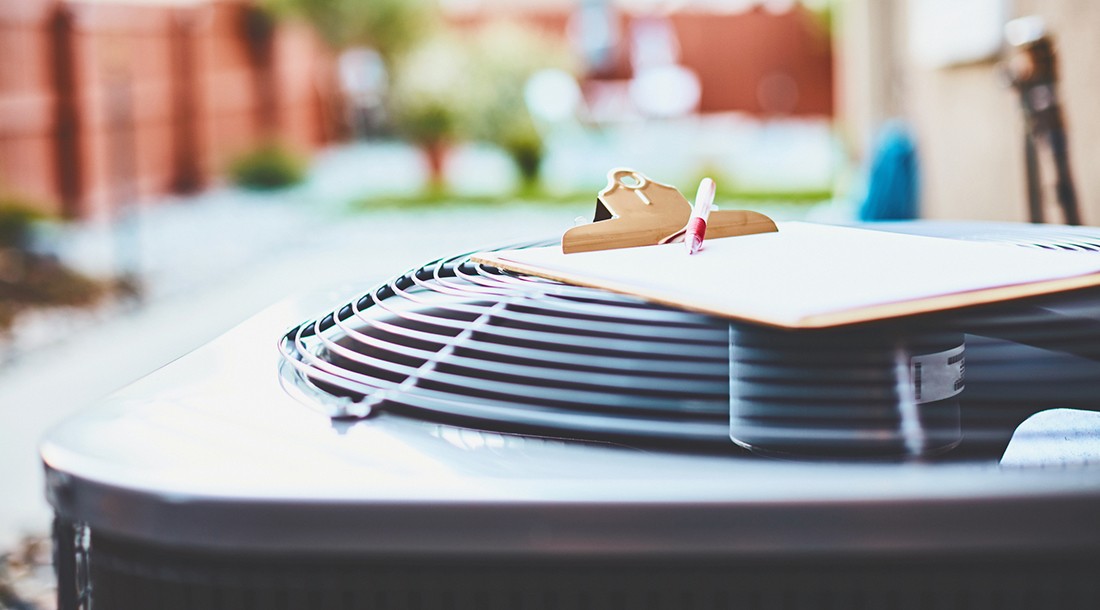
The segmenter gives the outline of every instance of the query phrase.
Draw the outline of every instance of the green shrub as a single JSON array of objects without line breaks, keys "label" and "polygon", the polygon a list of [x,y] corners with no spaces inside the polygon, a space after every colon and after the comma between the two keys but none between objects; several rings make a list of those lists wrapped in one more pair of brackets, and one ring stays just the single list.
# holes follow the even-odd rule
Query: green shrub
[{"label": "green shrub", "polygon": [[521,182],[521,190],[530,191],[538,185],[541,167],[544,156],[544,150],[542,137],[528,120],[525,125],[522,121],[509,131],[501,134],[497,142],[513,161],[519,174]]},{"label": "green shrub", "polygon": [[543,138],[528,110],[525,98],[525,87],[529,78],[540,69],[553,68],[568,70],[573,68],[568,50],[559,40],[510,21],[500,20],[490,22],[478,30],[471,49],[473,71],[469,74],[467,86],[480,96],[472,105],[474,111],[470,119],[470,130],[474,138],[494,143],[507,153],[515,165],[521,180],[521,189],[530,190],[537,186],[544,153]]},{"label": "green shrub", "polygon": [[33,224],[45,218],[45,214],[29,203],[20,198],[10,197],[0,197],[0,248],[9,247],[21,247],[25,246]]},{"label": "green shrub", "polygon": [[231,164],[230,175],[233,182],[246,189],[263,190],[270,190],[288,187],[301,182],[306,174],[306,160],[280,144],[268,143],[240,157]]},{"label": "green shrub", "polygon": [[32,203],[14,196],[0,197],[0,340],[13,323],[17,315],[22,311],[35,308],[57,306],[91,306],[112,291],[110,283],[89,278],[65,266],[53,256],[38,253],[30,248],[33,226],[49,216]]}]

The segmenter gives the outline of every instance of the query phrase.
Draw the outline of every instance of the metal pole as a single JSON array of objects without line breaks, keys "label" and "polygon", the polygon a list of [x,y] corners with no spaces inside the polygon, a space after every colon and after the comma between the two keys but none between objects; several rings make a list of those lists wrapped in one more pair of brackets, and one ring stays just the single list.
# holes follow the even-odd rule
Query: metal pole
[{"label": "metal pole", "polygon": [[1043,222],[1038,154],[1041,146],[1052,159],[1056,174],[1056,196],[1066,224],[1075,225],[1081,224],[1076,193],[1071,175],[1066,131],[1060,101],[1057,95],[1057,60],[1052,39],[1047,33],[1041,19],[1037,17],[1023,17],[1006,24],[1006,38],[1017,51],[1008,64],[1008,76],[1013,87],[1017,89],[1025,118],[1025,153],[1027,168],[1029,212],[1032,222]]}]

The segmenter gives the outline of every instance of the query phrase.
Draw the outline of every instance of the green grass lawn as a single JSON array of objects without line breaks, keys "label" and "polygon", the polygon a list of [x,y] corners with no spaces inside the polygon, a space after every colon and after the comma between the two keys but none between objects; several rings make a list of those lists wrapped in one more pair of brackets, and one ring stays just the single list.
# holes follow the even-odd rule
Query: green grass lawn
[{"label": "green grass lawn", "polygon": [[[403,209],[413,210],[434,208],[526,204],[572,206],[588,205],[595,202],[598,192],[553,193],[540,189],[531,189],[508,195],[480,195],[458,194],[443,190],[426,191],[411,195],[375,195],[354,200],[351,209],[359,211]],[[720,209],[732,209],[766,207],[773,204],[810,206],[831,199],[833,194],[825,190],[784,192],[719,189],[716,195],[716,203]]]}]

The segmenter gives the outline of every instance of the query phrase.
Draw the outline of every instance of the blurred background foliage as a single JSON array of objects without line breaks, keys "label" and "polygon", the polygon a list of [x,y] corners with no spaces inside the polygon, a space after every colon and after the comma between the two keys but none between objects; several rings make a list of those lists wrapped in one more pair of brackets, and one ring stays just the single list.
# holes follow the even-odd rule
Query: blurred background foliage
[{"label": "blurred background foliage", "polygon": [[435,188],[442,183],[442,163],[447,147],[461,138],[469,138],[468,118],[477,111],[478,98],[469,80],[475,69],[474,59],[468,47],[461,38],[451,33],[442,33],[431,38],[402,56],[394,63],[388,107],[393,126],[402,137],[419,146],[426,152],[432,172],[432,183]]},{"label": "blurred background foliage", "polygon": [[45,306],[84,306],[94,304],[111,290],[111,283],[90,278],[67,267],[50,254],[39,251],[35,243],[35,225],[49,220],[48,216],[42,213],[39,205],[16,196],[0,196],[0,337],[9,330],[18,314],[29,309]]},{"label": "blurred background foliage", "polygon": [[576,74],[579,70],[566,47],[561,41],[510,21],[499,20],[490,22],[475,32],[471,43],[475,69],[472,74],[470,87],[478,97],[473,115],[469,119],[475,138],[495,144],[505,151],[516,165],[524,190],[530,190],[537,185],[544,149],[543,138],[532,117],[525,99],[525,86],[536,72],[546,69],[558,69]]},{"label": "blurred background foliage", "polygon": [[18,197],[10,196],[0,197],[0,248],[24,248],[29,240],[33,223],[44,219],[48,216],[40,211],[39,207]]},{"label": "blurred background foliage", "polygon": [[254,190],[268,190],[289,187],[302,182],[305,177],[307,169],[307,160],[289,147],[277,141],[270,141],[262,144],[257,148],[240,156],[232,162],[229,171],[230,179],[236,184],[244,188]]},{"label": "blurred background foliage", "polygon": [[[523,192],[536,191],[544,150],[543,137],[530,114],[524,98],[524,87],[534,72],[551,67],[576,73],[576,64],[564,42],[506,19],[493,20],[470,29],[446,28],[437,4],[429,0],[262,0],[272,15],[284,18],[305,18],[337,51],[365,46],[377,52],[386,66],[388,91],[385,102],[388,125],[397,135],[423,149],[430,170],[429,189],[435,193],[444,187],[443,168],[449,148],[460,142],[473,140],[495,144],[513,160]],[[257,152],[255,161],[274,160]]]},{"label": "blurred background foliage", "polygon": [[261,0],[261,5],[277,17],[295,17],[307,20],[328,44],[337,50],[355,46],[367,46],[377,50],[390,66],[402,54],[434,32],[439,25],[438,5],[432,0]]}]

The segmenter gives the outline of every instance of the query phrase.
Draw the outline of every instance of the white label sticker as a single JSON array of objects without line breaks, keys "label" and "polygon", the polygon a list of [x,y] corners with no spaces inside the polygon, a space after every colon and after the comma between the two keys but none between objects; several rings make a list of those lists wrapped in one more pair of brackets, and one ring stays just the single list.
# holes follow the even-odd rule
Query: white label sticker
[{"label": "white label sticker", "polygon": [[933,402],[950,398],[959,394],[964,388],[965,365],[964,346],[961,345],[955,348],[940,352],[912,357],[910,361],[910,369],[914,387],[914,396],[918,404]]}]

